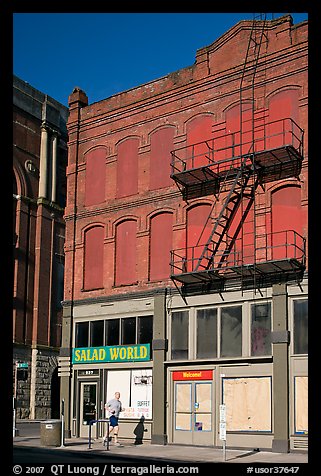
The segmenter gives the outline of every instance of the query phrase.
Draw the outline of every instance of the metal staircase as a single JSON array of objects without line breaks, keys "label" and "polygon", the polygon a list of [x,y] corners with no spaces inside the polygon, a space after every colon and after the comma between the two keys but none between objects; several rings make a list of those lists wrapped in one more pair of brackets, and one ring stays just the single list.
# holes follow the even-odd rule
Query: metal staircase
[{"label": "metal staircase", "polygon": [[250,177],[253,172],[253,166],[247,155],[242,160],[241,164],[237,169],[232,168],[227,171],[224,182],[227,181],[230,175],[235,175],[234,180],[226,197],[220,212],[214,223],[212,230],[198,260],[194,270],[197,272],[200,268],[209,269],[213,261],[213,257],[219,250],[220,246],[223,241],[227,231],[238,209],[247,187]]},{"label": "metal staircase", "polygon": [[[197,241],[196,245],[171,251],[171,279],[182,284],[183,294],[191,288],[200,286],[222,285],[228,280],[236,282],[242,289],[248,285],[254,289],[266,279],[266,283],[276,279],[302,276],[305,264],[305,239],[292,230],[285,232],[285,254],[282,260],[273,260],[273,237],[263,233],[256,221],[256,191],[259,185],[289,177],[298,177],[300,172],[303,159],[303,131],[290,117],[269,123],[255,122],[255,81],[258,76],[264,84],[265,76],[265,62],[259,62],[262,45],[268,45],[266,14],[258,14],[253,20],[240,80],[240,131],[225,134],[226,143],[231,144],[224,149],[218,146],[224,137],[212,138],[205,141],[172,151],[172,172],[171,176],[178,186],[185,200],[211,194],[215,197],[207,219]],[[244,257],[244,224],[249,214],[252,209],[251,225],[253,245],[253,255]],[[244,130],[243,105],[251,103],[251,125]],[[239,221],[232,237],[228,234],[239,210]],[[214,217],[214,211],[221,197],[223,197],[222,205],[218,215]],[[201,165],[196,167],[199,156],[203,157]],[[225,160],[216,160],[223,153]],[[286,242],[290,236],[293,243]],[[261,72],[257,76],[258,65]],[[265,254],[265,259],[261,259],[261,254]],[[209,224],[212,228],[208,234]]]}]

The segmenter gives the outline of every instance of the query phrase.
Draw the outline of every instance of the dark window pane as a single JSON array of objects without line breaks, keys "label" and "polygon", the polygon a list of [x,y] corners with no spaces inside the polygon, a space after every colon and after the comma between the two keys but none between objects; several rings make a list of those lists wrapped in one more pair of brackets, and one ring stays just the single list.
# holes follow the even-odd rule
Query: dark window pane
[{"label": "dark window pane", "polygon": [[294,354],[308,354],[308,300],[295,300],[294,303]]},{"label": "dark window pane", "polygon": [[76,332],[75,347],[88,347],[89,329],[89,322],[82,322],[76,324]]},{"label": "dark window pane", "polygon": [[106,320],[106,345],[109,346],[115,345],[119,345],[119,335],[120,323],[120,319],[108,319],[110,320]]},{"label": "dark window pane", "polygon": [[134,344],[136,343],[136,318],[134,317],[132,318],[128,318],[122,319],[122,342],[121,342],[123,345]]},{"label": "dark window pane", "polygon": [[234,307],[221,308],[221,357],[232,356],[242,356],[242,306],[234,306]]},{"label": "dark window pane", "polygon": [[152,316],[148,316],[144,317],[139,317],[138,320],[138,343],[141,344],[150,343],[152,342],[153,334],[153,320]]},{"label": "dark window pane", "polygon": [[251,323],[251,355],[255,356],[264,355],[271,355],[271,306],[269,302],[264,304],[258,304],[252,305],[251,310],[252,314]]},{"label": "dark window pane", "polygon": [[206,309],[197,311],[197,358],[217,357],[217,309],[211,308],[213,309]]},{"label": "dark window pane", "polygon": [[91,324],[91,331],[90,346],[94,347],[97,346],[103,346],[104,344],[104,321],[102,320],[100,321],[92,321]]},{"label": "dark window pane", "polygon": [[183,311],[181,312],[175,312],[172,314],[171,337],[171,359],[188,359],[188,318],[189,316],[187,311]]}]

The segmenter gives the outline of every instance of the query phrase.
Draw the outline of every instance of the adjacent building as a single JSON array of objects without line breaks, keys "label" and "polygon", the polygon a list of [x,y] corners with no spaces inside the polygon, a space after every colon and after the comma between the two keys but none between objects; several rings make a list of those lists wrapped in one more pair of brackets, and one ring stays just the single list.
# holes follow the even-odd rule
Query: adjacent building
[{"label": "adjacent building", "polygon": [[[62,346],[59,359],[62,398],[66,401],[66,432],[72,436],[87,436],[90,420],[105,419],[104,404],[118,390],[125,410],[121,415],[121,436],[136,439],[137,435],[154,443],[221,446],[225,431],[228,447],[265,448],[280,452],[307,448],[308,345],[307,341],[308,303],[307,218],[308,114],[308,22],[294,25],[290,15],[270,20],[263,15],[251,21],[241,21],[210,45],[197,50],[194,65],[90,105],[85,92],[76,87],[69,98],[67,190],[65,260],[65,290],[63,308]],[[102,436],[104,423],[96,423],[96,437]],[[225,412],[226,424],[221,425]]]},{"label": "adjacent building", "polygon": [[69,109],[52,98],[34,88],[26,82],[14,75],[13,80],[13,246],[14,285],[13,306],[13,370],[14,394],[16,398],[16,418],[41,419],[55,417],[59,417],[60,393],[57,359],[61,342],[61,329],[64,264],[64,244],[65,226],[63,218],[66,195],[67,135],[66,123]]}]

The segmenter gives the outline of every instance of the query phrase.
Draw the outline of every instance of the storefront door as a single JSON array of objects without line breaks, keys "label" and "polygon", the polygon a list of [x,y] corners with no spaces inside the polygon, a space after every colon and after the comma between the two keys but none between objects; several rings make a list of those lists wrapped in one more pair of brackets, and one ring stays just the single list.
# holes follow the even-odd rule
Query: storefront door
[{"label": "storefront door", "polygon": [[213,397],[212,381],[201,381],[199,382],[193,381],[174,382],[174,399],[173,442],[177,443],[199,445],[214,445],[214,416],[212,411],[213,405],[212,401]]},{"label": "storefront door", "polygon": [[[97,383],[81,382],[80,393],[80,437],[87,437],[89,434],[89,421],[97,419]],[[94,436],[96,425],[92,427],[92,436]]]}]

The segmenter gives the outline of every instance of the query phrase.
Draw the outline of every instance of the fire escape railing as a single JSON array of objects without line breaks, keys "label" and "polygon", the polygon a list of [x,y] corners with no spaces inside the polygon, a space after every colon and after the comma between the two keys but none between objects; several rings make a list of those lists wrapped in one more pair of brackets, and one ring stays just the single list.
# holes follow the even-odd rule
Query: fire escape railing
[{"label": "fire escape railing", "polygon": [[[252,140],[242,141],[236,139],[240,137],[240,131],[226,134],[171,151],[172,158],[171,165],[171,177],[175,180],[182,182],[181,174],[191,173],[199,168],[209,168],[216,178],[222,175],[231,165],[230,160],[235,161],[246,154],[252,144]],[[299,156],[303,157],[303,131],[293,119],[289,118],[284,118],[263,124],[258,124],[254,125],[254,145],[252,153],[257,154],[282,147],[292,147]],[[217,145],[224,141],[226,145],[222,146]],[[203,175],[200,179],[204,179]]]},{"label": "fire escape railing", "polygon": [[[224,250],[219,251],[214,254],[214,249],[209,246],[206,250],[207,255],[204,255],[203,263],[199,263],[200,252],[204,250],[204,244],[196,246],[182,248],[171,251],[171,260],[172,274],[175,275],[177,280],[182,282],[189,281],[183,276],[190,274],[195,275],[197,281],[207,281],[212,273],[218,278],[223,278],[232,272],[237,276],[238,270],[242,267],[250,267],[254,265],[259,272],[263,273],[277,272],[290,271],[296,266],[305,266],[306,246],[306,239],[294,230],[283,231],[265,234],[260,237],[260,245],[254,248],[254,243],[247,244],[246,250],[242,249],[241,239],[235,240],[232,249],[228,251]],[[273,267],[264,269],[263,265],[270,262],[273,263]],[[228,246],[229,236],[223,241]]]},{"label": "fire escape railing", "polygon": [[[179,275],[191,273],[196,281],[206,279],[207,270],[213,275],[214,270],[221,276],[228,276],[231,269],[251,263],[255,266],[256,262],[261,263],[265,249],[265,260],[276,260],[276,250],[283,251],[282,260],[288,260],[288,249],[293,248],[297,251],[290,259],[297,260],[303,265],[306,245],[298,246],[299,235],[295,233],[292,245],[289,240],[290,231],[255,237],[255,246],[246,246],[236,231],[233,237],[228,236],[229,228],[244,197],[249,199],[246,209],[242,211],[242,215],[238,230],[245,218],[254,199],[257,186],[261,183],[280,179],[280,174],[270,172],[278,167],[283,170],[282,178],[299,175],[303,158],[303,131],[292,118],[285,118],[256,126],[253,153],[245,153],[251,141],[236,143],[237,132],[228,134],[172,151],[172,178],[188,189],[192,181],[213,180],[219,184],[216,188],[218,195],[214,202],[196,245],[171,251],[171,278],[180,281]],[[223,204],[217,216],[213,217],[215,204],[223,193]],[[272,245],[267,242],[268,238],[275,240],[277,235],[280,239],[281,233],[287,241]],[[211,170],[211,174],[198,175],[199,168]],[[222,137],[230,145],[223,147],[216,147],[216,143],[222,143]],[[207,226],[209,222],[213,224],[211,231],[207,236]],[[225,159],[215,160],[223,155]],[[185,179],[188,173],[192,177]],[[276,264],[273,271],[277,271]],[[189,277],[190,283],[194,279]],[[265,241],[262,247],[261,240]]]}]

